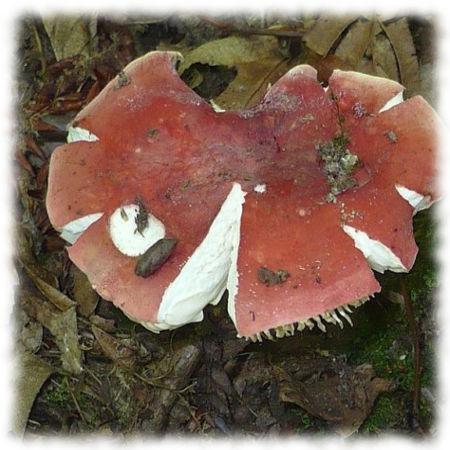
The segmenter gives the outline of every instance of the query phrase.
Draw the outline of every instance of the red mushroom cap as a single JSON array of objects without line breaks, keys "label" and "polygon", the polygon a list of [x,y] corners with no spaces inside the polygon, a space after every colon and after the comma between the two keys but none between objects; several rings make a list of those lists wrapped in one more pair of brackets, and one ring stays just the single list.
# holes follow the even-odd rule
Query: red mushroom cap
[{"label": "red mushroom cap", "polygon": [[[174,69],[177,53],[152,52],[128,65],[76,118],[73,125],[88,140],[72,142],[57,149],[51,158],[47,207],[51,223],[58,229],[68,229],[84,217],[88,218],[68,251],[71,260],[86,273],[99,294],[154,331],[176,327],[188,322],[201,320],[205,304],[218,302],[225,289],[229,291],[229,311],[240,336],[271,336],[269,330],[276,328],[279,336],[294,330],[291,324],[324,326],[321,320],[340,323],[352,304],[356,306],[380,289],[371,269],[409,271],[417,253],[412,231],[412,213],[435,200],[436,114],[420,96],[394,105],[388,101],[399,96],[404,88],[392,81],[351,72],[334,71],[327,91],[317,82],[315,69],[301,65],[287,72],[253,108],[219,113],[184,84]],[[111,235],[115,221],[123,224],[119,237],[143,242],[149,247],[163,237],[178,239],[166,262],[146,279],[134,274],[136,258],[146,250],[124,250]],[[350,183],[330,197],[330,176],[326,176],[321,150],[338,141],[345,153],[341,160],[358,161],[347,169]],[[145,242],[147,230],[154,234]]]}]

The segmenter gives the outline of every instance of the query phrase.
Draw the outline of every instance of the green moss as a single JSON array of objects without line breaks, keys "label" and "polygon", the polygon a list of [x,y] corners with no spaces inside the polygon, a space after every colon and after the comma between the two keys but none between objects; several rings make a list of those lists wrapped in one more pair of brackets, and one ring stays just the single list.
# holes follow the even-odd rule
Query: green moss
[{"label": "green moss", "polygon": [[301,432],[314,426],[314,418],[309,414],[307,412],[300,408],[295,408],[294,410],[293,408],[294,414],[298,417],[300,424],[300,425],[296,430],[297,432]]},{"label": "green moss", "polygon": [[370,339],[366,340],[360,340],[358,346],[351,350],[349,355],[351,360],[356,364],[370,363],[373,367],[377,375],[381,377],[393,379],[398,387],[407,390],[412,388],[413,373],[411,349],[411,344],[405,335],[407,332],[407,324],[402,320],[396,320],[396,321],[372,335]]},{"label": "green moss", "polygon": [[[434,345],[434,324],[435,290],[439,283],[439,270],[433,253],[436,246],[435,222],[433,210],[418,213],[414,218],[415,237],[419,250],[415,264],[409,274],[399,274],[387,273],[377,277],[382,287],[382,293],[372,301],[380,303],[378,309],[385,309],[386,323],[374,331],[368,340],[361,339],[351,353],[351,359],[357,363],[367,362],[373,365],[376,375],[394,380],[397,389],[392,393],[383,394],[375,405],[364,426],[364,432],[374,432],[387,428],[396,429],[408,429],[412,426],[406,419],[412,415],[412,406],[414,383],[414,363],[413,342],[414,336],[403,304],[394,304],[388,300],[390,292],[408,295],[415,321],[420,342],[420,389],[428,388],[432,391],[435,384]],[[433,406],[422,396],[419,408],[422,421],[426,427],[431,427],[433,419]],[[364,327],[364,320],[357,325]],[[365,312],[369,312],[370,305]]]},{"label": "green moss", "polygon": [[291,411],[298,419],[298,425],[295,429],[295,432],[300,434],[307,432],[313,432],[317,435],[327,431],[328,427],[326,426],[326,422],[320,419],[313,416],[303,409],[293,404]]},{"label": "green moss", "polygon": [[42,391],[42,395],[45,400],[51,403],[58,405],[64,405],[71,400],[70,394],[68,390],[68,385],[67,376],[63,375],[61,376],[57,376],[51,379],[49,383],[45,385]]},{"label": "green moss", "polygon": [[398,399],[393,399],[389,394],[381,394],[375,403],[372,411],[359,430],[360,433],[378,433],[394,426],[399,423],[399,414],[402,410],[401,405],[399,405]]}]

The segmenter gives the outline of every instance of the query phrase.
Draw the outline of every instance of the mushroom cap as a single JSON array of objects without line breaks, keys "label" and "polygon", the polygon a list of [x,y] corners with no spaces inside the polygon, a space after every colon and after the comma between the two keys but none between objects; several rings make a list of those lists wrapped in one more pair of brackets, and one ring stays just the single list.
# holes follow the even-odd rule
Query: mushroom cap
[{"label": "mushroom cap", "polygon": [[[363,300],[381,289],[371,269],[409,271],[417,254],[411,219],[416,210],[429,206],[436,198],[436,133],[438,121],[433,109],[419,96],[401,102],[402,86],[393,81],[352,72],[334,71],[326,91],[317,80],[314,68],[304,65],[293,68],[271,87],[256,106],[237,111],[217,112],[185,84],[176,73],[175,64],[180,55],[173,52],[152,52],[132,62],[74,119],[71,142],[54,150],[50,165],[47,207],[52,226],[64,232],[72,231],[72,245],[67,249],[71,260],[86,274],[100,295],[155,332],[203,319],[202,309],[209,303],[217,303],[228,288],[228,309],[240,336],[255,336],[264,331],[332,313],[339,307]],[[344,131],[348,137],[347,148],[360,161],[351,174],[357,184],[337,194],[333,203],[327,200],[329,187],[317,149]],[[136,257],[164,235],[179,240],[167,261],[147,279],[134,275]],[[129,255],[112,240],[113,216],[129,224],[118,232],[143,248]],[[132,226],[140,213],[149,215],[148,237]],[[257,274],[266,267],[279,281],[269,284]]]}]

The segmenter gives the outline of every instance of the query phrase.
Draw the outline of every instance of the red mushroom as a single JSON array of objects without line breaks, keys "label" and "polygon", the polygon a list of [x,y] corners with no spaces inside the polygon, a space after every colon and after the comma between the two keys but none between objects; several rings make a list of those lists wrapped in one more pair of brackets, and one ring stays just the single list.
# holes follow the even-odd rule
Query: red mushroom
[{"label": "red mushroom", "polygon": [[[412,214],[435,200],[436,113],[420,96],[401,101],[402,85],[388,80],[351,72],[334,71],[326,90],[316,80],[316,71],[310,66],[296,66],[265,93],[258,105],[238,111],[217,112],[182,82],[173,66],[180,55],[170,52],[152,52],[128,65],[73,121],[68,144],[57,149],[51,158],[47,206],[52,224],[73,244],[68,249],[71,260],[86,273],[98,293],[152,331],[174,328],[203,318],[203,308],[209,303],[216,304],[228,289],[228,310],[240,336],[258,338],[290,334],[297,328],[351,321],[347,313],[381,289],[371,270],[407,271],[412,267],[417,251],[412,232]],[[145,265],[148,256],[152,268],[142,276],[135,264]]]}]

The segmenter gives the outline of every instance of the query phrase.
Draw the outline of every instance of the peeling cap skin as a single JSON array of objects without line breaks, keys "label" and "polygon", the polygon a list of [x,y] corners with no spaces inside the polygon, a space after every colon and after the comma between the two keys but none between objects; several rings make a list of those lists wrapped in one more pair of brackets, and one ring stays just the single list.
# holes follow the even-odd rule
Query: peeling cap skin
[{"label": "peeling cap skin", "polygon": [[[154,332],[201,320],[207,303],[217,303],[228,288],[228,310],[240,336],[270,336],[269,329],[292,330],[291,323],[310,326],[313,320],[323,330],[321,319],[338,324],[351,304],[356,305],[381,289],[371,269],[408,271],[413,265],[417,251],[412,228],[412,214],[436,200],[436,133],[438,121],[433,110],[420,96],[401,102],[402,86],[392,81],[352,72],[334,71],[326,91],[316,79],[316,71],[310,65],[294,67],[266,92],[258,105],[244,110],[218,112],[183,83],[174,69],[179,55],[172,52],[152,52],[131,63],[74,119],[72,142],[56,149],[51,158],[47,207],[52,226],[63,231],[84,216],[91,217],[68,250],[71,260],[86,273],[98,293]],[[356,183],[336,195],[333,202],[327,201],[329,186],[317,149],[344,133],[348,138],[347,149],[359,160],[352,174]],[[157,238],[177,238],[177,244],[164,265],[146,279],[133,274],[137,259]],[[123,230],[126,242],[146,242],[144,247],[127,251],[111,238],[111,223],[119,223],[131,220]],[[140,214],[148,226],[149,240],[139,237],[136,223]],[[273,274],[271,280],[261,279],[261,267]],[[134,214],[126,214],[130,207],[134,207]],[[144,210],[139,212],[138,198]]]}]

